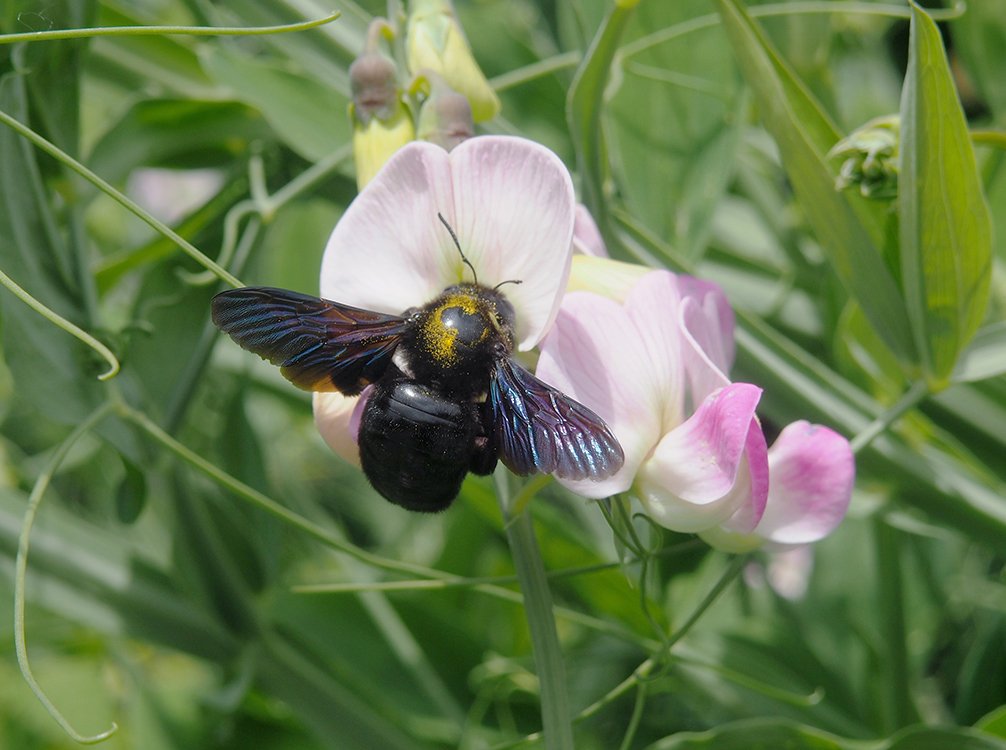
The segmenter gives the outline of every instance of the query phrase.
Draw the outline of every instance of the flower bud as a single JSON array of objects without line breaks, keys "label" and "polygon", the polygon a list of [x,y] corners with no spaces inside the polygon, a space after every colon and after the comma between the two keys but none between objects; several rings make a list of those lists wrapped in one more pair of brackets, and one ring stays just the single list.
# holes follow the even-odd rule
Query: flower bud
[{"label": "flower bud", "polygon": [[[396,151],[416,137],[410,112],[403,102],[398,84],[396,67],[391,59],[377,51],[367,51],[354,61],[349,70],[349,74],[353,100],[349,110],[354,124],[353,147],[358,186],[361,190]],[[376,44],[367,43],[369,48],[375,48]],[[375,30],[372,39],[378,36]]]},{"label": "flower bud", "polygon": [[466,139],[474,136],[474,125],[470,103],[467,98],[443,85],[434,84],[432,92],[420,109],[417,132],[418,139],[428,141],[439,145],[449,151]]},{"label": "flower bud", "polygon": [[355,118],[362,123],[367,125],[374,116],[386,120],[393,115],[400,100],[400,93],[397,81],[397,72],[394,62],[379,52],[367,52],[356,59],[349,68],[349,74]]},{"label": "flower bud", "polygon": [[431,70],[443,77],[452,88],[466,97],[470,104],[474,120],[480,122],[490,119],[496,115],[500,108],[499,100],[475,61],[470,47],[457,20],[449,0],[412,0],[407,27],[406,50],[409,70],[414,74],[426,69]]},{"label": "flower bud", "polygon": [[864,197],[879,200],[889,200],[896,197],[898,184],[898,156],[900,136],[900,120],[898,116],[888,116],[871,120],[837,143],[829,152],[828,157],[844,157],[836,183],[836,190],[843,190],[852,186],[858,186],[859,191]]}]

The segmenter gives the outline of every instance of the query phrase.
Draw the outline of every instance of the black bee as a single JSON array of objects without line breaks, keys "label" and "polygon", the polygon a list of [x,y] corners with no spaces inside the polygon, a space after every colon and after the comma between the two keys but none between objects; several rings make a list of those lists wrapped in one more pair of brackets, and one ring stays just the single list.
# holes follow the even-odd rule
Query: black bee
[{"label": "black bee", "polygon": [[[607,479],[623,465],[623,451],[600,416],[533,376],[513,359],[515,310],[499,290],[474,282],[451,286],[431,302],[397,316],[369,311],[282,289],[251,286],[222,292],[212,299],[212,321],[241,346],[282,367],[281,373],[298,387],[312,391],[337,391],[350,397],[373,385],[363,412],[358,439],[362,468],[374,488],[391,502],[415,511],[440,511],[451,505],[467,473],[491,474],[499,459],[518,476],[540,471],[569,479]],[[454,232],[441,218],[456,243]],[[462,260],[475,272],[462,252]]]}]

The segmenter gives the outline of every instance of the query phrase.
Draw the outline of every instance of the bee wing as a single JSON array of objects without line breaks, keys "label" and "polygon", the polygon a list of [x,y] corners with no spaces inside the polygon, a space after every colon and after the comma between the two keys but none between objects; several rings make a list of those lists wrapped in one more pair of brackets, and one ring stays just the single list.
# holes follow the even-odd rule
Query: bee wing
[{"label": "bee wing", "polygon": [[520,476],[534,472],[553,473],[559,478],[577,480],[583,479],[600,480],[609,477],[619,470],[625,461],[621,446],[603,420],[588,408],[538,379],[514,361],[506,358],[498,361],[491,382],[487,401],[493,418],[492,423],[500,458],[509,469]]},{"label": "bee wing", "polygon": [[282,374],[300,388],[313,391],[338,391],[347,395],[355,395],[385,372],[406,325],[405,318],[355,308],[287,290],[264,287],[245,287],[218,293],[211,302],[213,323],[242,347],[281,367]]}]

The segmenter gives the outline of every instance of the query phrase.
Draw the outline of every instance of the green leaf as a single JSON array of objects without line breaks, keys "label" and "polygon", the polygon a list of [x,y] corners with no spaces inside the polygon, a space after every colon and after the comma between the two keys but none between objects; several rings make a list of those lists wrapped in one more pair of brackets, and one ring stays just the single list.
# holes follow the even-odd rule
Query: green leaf
[{"label": "green leaf", "polygon": [[936,23],[914,3],[910,30],[908,70],[902,94],[899,208],[901,225],[900,253],[905,299],[924,374],[933,389],[946,387],[959,355],[985,317],[991,276],[991,224],[966,123]]},{"label": "green leaf", "polygon": [[269,137],[269,127],[255,110],[240,102],[210,102],[172,99],[138,101],[96,144],[87,165],[113,185],[126,178],[133,169],[144,166],[161,166],[179,169],[233,164],[236,157],[247,149],[249,142]]},{"label": "green leaf", "polygon": [[[56,217],[49,204],[37,157],[28,143],[13,131],[3,126],[0,130],[0,244],[0,264],[11,277],[38,300],[75,324],[86,327],[84,303],[72,279],[71,257],[62,234],[57,230]],[[41,317],[3,288],[0,292],[0,315],[4,356],[14,380],[17,397],[60,424],[76,424],[92,411],[99,397],[95,378],[102,370],[89,367],[88,350],[68,337],[67,333]],[[0,77],[0,108],[23,121],[27,118],[28,109],[24,78],[15,74]]]},{"label": "green leaf", "polygon": [[608,218],[606,184],[610,178],[607,151],[601,125],[601,117],[604,100],[604,92],[619,42],[632,14],[632,8],[622,4],[616,4],[605,19],[593,40],[576,74],[567,98],[567,118],[577,157],[578,171],[582,179],[583,200],[593,215],[603,236],[608,237]]},{"label": "green leaf", "polygon": [[838,275],[862,307],[871,324],[900,361],[911,364],[917,362],[911,330],[898,284],[885,259],[885,230],[881,207],[869,205],[856,195],[836,192],[834,175],[827,164],[827,152],[840,138],[840,134],[804,85],[777,53],[763,32],[752,20],[739,0],[717,0],[722,21],[742,73],[754,92],[763,123],[778,145],[784,166],[797,198],[818,241],[827,252]]},{"label": "green leaf", "polygon": [[120,482],[116,492],[115,502],[116,516],[121,523],[129,525],[133,524],[139,517],[146,505],[147,497],[147,491],[145,474],[138,466],[126,457],[122,456],[124,475]]},{"label": "green leaf", "polygon": [[[681,256],[694,258],[704,249],[718,198],[724,193],[734,173],[747,97],[736,96],[739,85],[733,61],[722,54],[722,35],[716,27],[631,53],[623,53],[616,79],[619,84],[607,108],[604,123],[619,190],[630,210],[661,237],[666,237]],[[670,25],[687,21],[705,10],[706,0],[639,5],[625,38],[638,39]]]},{"label": "green leaf", "polygon": [[1006,740],[1006,706],[1001,706],[980,719],[976,724],[976,728],[1003,739]]},{"label": "green leaf", "polygon": [[911,727],[887,739],[870,742],[843,738],[814,728],[786,720],[770,719],[754,719],[729,724],[710,731],[698,733],[680,733],[651,745],[648,750],[775,750],[781,748],[788,750],[1004,750],[1006,743],[968,728],[954,729],[947,728]]},{"label": "green leaf", "polygon": [[1000,321],[980,329],[969,346],[962,354],[952,376],[953,382],[973,382],[997,376],[1006,373],[1006,321]]},{"label": "green leaf", "polygon": [[346,143],[352,137],[348,113],[348,98],[334,89],[306,76],[297,74],[274,63],[261,61],[229,49],[214,47],[204,58],[205,69],[217,81],[230,87],[238,98],[261,111],[280,139],[291,149],[309,161],[318,161]]}]

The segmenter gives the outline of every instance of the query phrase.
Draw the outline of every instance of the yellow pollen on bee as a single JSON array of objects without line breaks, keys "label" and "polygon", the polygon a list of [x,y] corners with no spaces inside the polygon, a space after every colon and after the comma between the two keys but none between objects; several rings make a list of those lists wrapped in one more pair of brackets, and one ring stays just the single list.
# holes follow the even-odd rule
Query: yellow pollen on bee
[{"label": "yellow pollen on bee", "polygon": [[[466,294],[454,294],[445,298],[440,305],[433,310],[423,325],[422,331],[426,349],[434,360],[446,366],[453,364],[457,358],[456,343],[458,332],[455,328],[444,324],[442,317],[444,310],[451,308],[460,308],[465,314],[476,315],[480,309],[476,298]],[[479,341],[483,340],[488,334],[488,328],[481,335]]]}]

